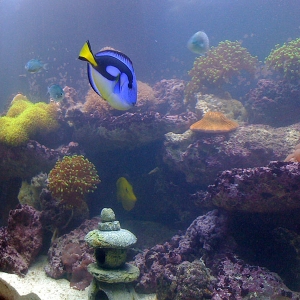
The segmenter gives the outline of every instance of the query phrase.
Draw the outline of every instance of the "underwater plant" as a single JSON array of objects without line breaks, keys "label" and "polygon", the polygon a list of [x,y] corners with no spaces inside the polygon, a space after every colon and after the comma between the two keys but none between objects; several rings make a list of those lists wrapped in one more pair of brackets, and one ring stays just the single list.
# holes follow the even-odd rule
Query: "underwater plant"
[{"label": "underwater plant", "polygon": [[239,75],[242,71],[246,71],[252,75],[255,71],[258,63],[258,59],[250,54],[246,48],[242,47],[240,42],[236,41],[234,42],[226,40],[219,43],[217,47],[213,47],[208,51],[206,56],[199,56],[194,62],[193,68],[189,71],[189,75],[193,78],[191,80],[187,85],[185,91],[185,101],[188,102],[194,98],[195,93],[200,92],[207,92],[208,89],[220,89],[225,83],[230,83],[233,77]]},{"label": "underwater plant", "polygon": [[265,60],[265,62],[268,68],[273,69],[277,71],[283,75],[284,79],[290,81],[294,81],[300,79],[300,38],[291,41],[287,43],[284,43],[281,47],[280,45],[276,45],[269,55]]},{"label": "underwater plant", "polygon": [[55,197],[59,202],[67,207],[67,208],[72,209],[75,207],[79,208],[85,204],[84,199],[84,194],[91,192],[97,188],[97,184],[100,183],[100,180],[94,165],[89,160],[85,158],[81,155],[75,155],[71,156],[64,156],[61,161],[57,161],[54,167],[50,172],[48,178],[48,187],[53,197]]},{"label": "underwater plant", "polygon": [[25,96],[18,94],[12,101],[9,109],[7,112],[6,116],[0,117],[0,142],[10,146],[19,146],[25,143],[30,139],[34,139],[38,133],[45,134],[53,131],[59,129],[58,116],[58,109],[56,104],[52,103],[47,104],[42,102],[36,103],[30,102]]}]

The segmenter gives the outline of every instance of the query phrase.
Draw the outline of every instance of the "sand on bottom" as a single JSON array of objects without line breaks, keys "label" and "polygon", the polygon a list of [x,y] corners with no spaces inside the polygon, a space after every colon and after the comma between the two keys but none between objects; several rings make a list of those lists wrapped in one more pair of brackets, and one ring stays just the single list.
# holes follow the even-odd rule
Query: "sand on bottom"
[{"label": "sand on bottom", "polygon": [[[70,287],[70,282],[65,279],[54,279],[47,276],[44,270],[44,268],[47,263],[47,256],[39,256],[29,269],[25,277],[21,277],[17,275],[0,272],[0,297],[1,298],[3,291],[1,289],[6,288],[5,282],[15,289],[19,296],[14,296],[16,291],[6,291],[9,296],[8,300],[69,300],[88,299],[88,287],[83,291],[76,290]],[[155,295],[139,295],[139,300],[153,300],[157,299]]]}]

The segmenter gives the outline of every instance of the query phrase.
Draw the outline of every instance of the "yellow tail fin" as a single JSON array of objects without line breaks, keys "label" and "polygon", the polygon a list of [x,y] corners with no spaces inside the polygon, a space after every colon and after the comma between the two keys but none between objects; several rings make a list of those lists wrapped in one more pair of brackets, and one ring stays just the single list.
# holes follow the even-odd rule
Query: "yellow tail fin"
[{"label": "yellow tail fin", "polygon": [[88,61],[90,63],[95,67],[97,66],[97,62],[96,62],[93,54],[91,49],[89,41],[87,41],[83,46],[79,54],[79,59],[82,60]]}]

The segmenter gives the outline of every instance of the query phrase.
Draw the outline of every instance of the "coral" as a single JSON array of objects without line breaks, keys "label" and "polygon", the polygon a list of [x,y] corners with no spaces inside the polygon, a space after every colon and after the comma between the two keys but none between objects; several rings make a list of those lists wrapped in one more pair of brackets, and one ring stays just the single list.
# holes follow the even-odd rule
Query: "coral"
[{"label": "coral", "polygon": [[39,202],[41,209],[41,220],[45,229],[52,233],[52,241],[57,237],[63,234],[68,232],[76,227],[89,217],[89,211],[86,202],[82,201],[79,206],[73,206],[71,210],[69,206],[62,205],[53,197],[48,189],[44,188],[39,196]]},{"label": "coral", "polygon": [[102,98],[96,93],[95,93],[93,89],[89,89],[85,99],[86,100],[83,107],[83,111],[87,113],[96,117],[100,117],[100,118],[106,115],[110,112],[114,111],[114,109]]},{"label": "coral", "polygon": [[197,93],[196,96],[197,101],[195,108],[196,113],[199,118],[202,118],[204,114],[210,111],[217,111],[221,112],[228,118],[239,122],[240,123],[247,121],[248,117],[247,112],[243,105],[240,101],[230,98],[221,98],[212,94],[207,94]]},{"label": "coral", "polygon": [[91,192],[97,188],[97,185],[100,181],[96,171],[95,166],[81,155],[75,155],[71,156],[65,156],[62,160],[57,162],[53,169],[50,172],[48,178],[48,187],[54,197],[62,204],[67,206],[71,208],[75,206],[80,207],[84,205],[83,198],[86,193]]},{"label": "coral", "polygon": [[288,153],[291,153],[297,143],[299,143],[299,137],[300,123],[288,127],[274,128],[264,125],[258,125],[240,126],[234,131],[227,134],[208,135],[204,133],[193,134],[190,130],[182,134],[167,133],[165,137],[163,159],[171,171],[184,174],[187,182],[196,185],[200,185],[203,189],[214,182],[218,172],[228,169],[237,168],[248,168],[254,166],[265,166],[272,160],[284,160]]},{"label": "coral", "polygon": [[176,130],[176,132],[181,132],[189,128],[190,125],[197,120],[193,112],[187,112],[183,102],[183,92],[185,84],[182,80],[171,79],[173,80],[163,80],[159,82],[152,87],[144,83],[140,82],[139,97],[138,104],[129,111],[125,112],[112,109],[94,91],[90,90],[86,97],[86,102],[82,106],[78,104],[70,105],[67,110],[62,109],[63,121],[67,121],[71,128],[67,137],[72,136],[72,140],[79,143],[81,147],[85,147],[85,153],[89,154],[93,151],[102,152],[109,150],[111,151],[124,148],[127,150],[142,146],[163,139],[163,135],[171,130]]},{"label": "coral", "polygon": [[45,173],[39,173],[39,174],[35,176],[31,179],[31,183],[29,184],[26,180],[22,181],[22,184],[20,190],[19,189],[18,199],[21,204],[27,204],[33,207],[38,210],[40,210],[40,192],[41,194],[43,188],[47,186],[46,182],[47,178],[47,174]]},{"label": "coral", "polygon": [[[232,214],[213,210],[204,215],[199,217],[190,225],[185,234],[174,236],[169,242],[146,249],[135,257],[134,262],[140,269],[141,275],[136,286],[138,292],[148,293],[153,292],[157,293],[159,299],[169,300],[174,299],[211,299],[215,300],[226,299],[235,299],[239,300],[246,299],[299,299],[299,293],[291,291],[277,274],[272,272],[265,268],[250,264],[237,256],[235,252],[238,246],[233,238],[227,234],[233,231],[226,228],[232,222]],[[282,243],[287,244],[289,248],[298,249],[298,245],[293,245],[297,238],[289,233],[282,238]],[[279,249],[272,249],[272,253]],[[283,255],[280,251],[278,255]],[[275,223],[278,224],[278,218]]]},{"label": "coral", "polygon": [[283,77],[285,79],[289,81],[294,81],[300,79],[300,38],[291,41],[283,44],[282,46],[278,45],[273,49],[265,61],[266,65],[270,68],[274,69],[280,73]]},{"label": "coral", "polygon": [[139,81],[137,81],[138,91],[137,102],[136,106],[149,106],[155,102],[155,96],[154,91],[150,85],[146,83]]},{"label": "coral", "polygon": [[50,149],[42,145],[35,141],[29,141],[27,144],[19,147],[10,147],[6,145],[0,143],[0,180],[6,180],[9,178],[13,178],[18,177],[29,181],[34,176],[41,171],[45,172],[49,172],[54,165],[57,159],[62,156],[60,152],[56,150]]},{"label": "coral", "polygon": [[212,278],[210,274],[209,270],[201,260],[196,260],[192,262],[185,261],[178,265],[171,268],[167,274],[158,278],[158,288],[157,295],[158,299],[165,300],[179,300],[202,299],[211,299],[212,295]]},{"label": "coral", "polygon": [[[139,268],[141,273],[136,289],[142,292],[156,292],[158,288],[158,283],[157,278],[164,278],[169,282],[171,279],[176,280],[173,275],[174,271],[176,272],[180,270],[180,264],[185,261],[191,262],[200,257],[205,253],[212,251],[222,239],[226,231],[226,225],[227,217],[216,210],[213,210],[204,215],[199,217],[193,221],[186,231],[184,235],[175,235],[170,241],[165,243],[162,245],[157,245],[149,249],[144,250],[142,253],[137,255],[134,260],[134,264]],[[203,284],[203,282],[198,282],[200,288]],[[178,283],[179,285],[183,278],[179,278]],[[179,288],[177,292],[181,292]]]},{"label": "coral", "polygon": [[43,135],[58,129],[59,125],[57,120],[58,116],[58,109],[55,104],[52,103],[48,104],[40,102],[35,104],[30,102],[25,96],[18,94],[13,100],[6,116],[0,117],[0,124],[1,128],[0,137],[0,142],[12,146],[17,146],[25,144],[30,139],[34,139],[39,134]]},{"label": "coral", "polygon": [[0,228],[0,269],[3,271],[13,273],[20,275],[26,275],[29,266],[38,254],[42,246],[42,235],[43,237],[42,225],[40,219],[40,213],[33,208],[27,205],[18,205],[17,208],[9,212],[8,226]]},{"label": "coral", "polygon": [[[131,112],[144,112],[155,111],[164,114],[169,113],[176,114],[184,112],[182,108],[183,104],[183,95],[184,83],[180,80],[165,80],[158,83],[152,88],[149,84],[139,81],[137,81],[138,87],[138,97],[136,105],[131,110]],[[103,118],[112,115],[119,115],[124,113],[122,112],[114,110],[111,106],[91,89],[90,89],[86,96],[86,101],[83,107],[83,111],[94,118]]]},{"label": "coral", "polygon": [[31,103],[27,97],[21,94],[17,94],[13,99],[11,102],[10,107],[6,114],[7,117],[16,117],[21,114],[24,110],[31,106],[34,103]]},{"label": "coral", "polygon": [[235,254],[229,253],[221,258],[215,260],[212,273],[216,276],[216,280],[213,286],[214,290],[212,300],[229,299],[241,300],[244,299],[290,299],[295,300],[299,299],[299,294],[288,289],[285,285],[280,277],[275,273],[271,272],[265,268],[260,267],[247,264],[243,260],[238,258]]},{"label": "coral", "polygon": [[45,268],[47,275],[56,279],[67,276],[70,281],[70,285],[74,288],[82,290],[88,286],[92,280],[92,276],[87,272],[87,265],[95,261],[93,248],[88,246],[84,239],[85,235],[90,231],[97,228],[99,220],[99,218],[95,218],[91,220],[87,220],[76,229],[56,239],[51,246],[48,252],[49,263]]},{"label": "coral", "polygon": [[256,88],[251,90],[246,96],[245,107],[248,112],[250,123],[267,124],[276,127],[291,125],[299,121],[300,109],[299,105],[300,91],[300,83],[293,83],[285,81],[274,81],[272,80],[262,79],[258,81]]},{"label": "coral", "polygon": [[230,211],[239,211],[269,213],[291,211],[300,207],[300,196],[299,192],[300,186],[300,166],[298,163],[278,162],[272,162],[266,167],[260,167],[244,169],[234,169],[221,172],[216,179],[214,184],[209,186],[207,195],[205,197],[205,202],[210,202],[217,206]]},{"label": "coral", "polygon": [[153,87],[154,93],[156,100],[157,105],[157,109],[160,113],[171,114],[169,115],[179,114],[185,112],[186,108],[184,104],[184,97],[185,81],[177,79],[163,79],[155,84]]},{"label": "coral", "polygon": [[39,210],[40,209],[39,202],[39,193],[42,191],[34,187],[25,180],[21,182],[23,183],[22,184],[18,195],[18,199],[21,204],[26,204],[31,206]]},{"label": "coral", "polygon": [[197,120],[195,114],[191,112],[188,112],[177,115],[162,115],[154,111],[150,111],[143,113],[133,113],[129,112],[123,113],[119,116],[110,115],[102,119],[93,119],[94,123],[92,126],[90,122],[92,119],[83,119],[86,120],[76,127],[73,138],[83,147],[85,147],[85,151],[95,151],[99,152],[112,151],[118,149],[126,149],[126,151],[163,139],[163,135],[171,130],[176,130],[176,132],[181,132],[189,128],[190,125]]},{"label": "coral", "polygon": [[47,186],[46,182],[48,177],[49,176],[45,173],[40,172],[39,174],[33,177],[32,177],[31,181],[31,185],[36,188],[39,188],[41,191],[41,189],[46,187]]},{"label": "coral", "polygon": [[220,112],[214,112],[210,111],[212,112],[207,112],[203,117],[203,118],[190,126],[191,130],[196,132],[217,133],[224,133],[229,132],[234,130],[238,127],[238,123],[235,122],[227,118]]},{"label": "coral", "polygon": [[293,153],[289,154],[284,161],[287,162],[300,162],[300,144],[297,144],[295,147],[295,151],[294,149]]},{"label": "coral", "polygon": [[200,91],[203,92],[213,88],[221,88],[225,83],[230,83],[232,79],[243,71],[247,71],[251,75],[255,73],[256,68],[258,61],[256,57],[251,56],[247,49],[241,46],[241,43],[236,41],[234,42],[226,40],[227,41],[220,42],[217,47],[213,47],[207,52],[206,56],[201,56],[195,59],[193,68],[189,71],[189,75],[192,77],[191,81],[187,84],[185,92],[185,101],[188,102],[194,99],[194,94]]}]

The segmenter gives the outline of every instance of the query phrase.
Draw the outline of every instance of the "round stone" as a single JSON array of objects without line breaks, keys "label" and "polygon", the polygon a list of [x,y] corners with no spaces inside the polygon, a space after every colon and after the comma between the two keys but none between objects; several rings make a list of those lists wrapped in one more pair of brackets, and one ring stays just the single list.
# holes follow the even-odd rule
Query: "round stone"
[{"label": "round stone", "polygon": [[115,221],[115,215],[114,211],[110,208],[103,208],[100,215],[101,219],[102,224],[103,223],[106,222],[110,222]]},{"label": "round stone", "polygon": [[90,274],[96,279],[101,282],[114,283],[126,283],[134,281],[139,277],[140,272],[138,268],[130,264],[126,263],[120,268],[111,270],[99,268],[96,263],[91,263],[87,268]]},{"label": "round stone", "polygon": [[93,230],[88,233],[85,237],[85,241],[89,244],[89,246],[96,248],[127,248],[136,243],[137,239],[135,235],[129,231],[125,229],[121,229],[117,231],[107,231]]}]

